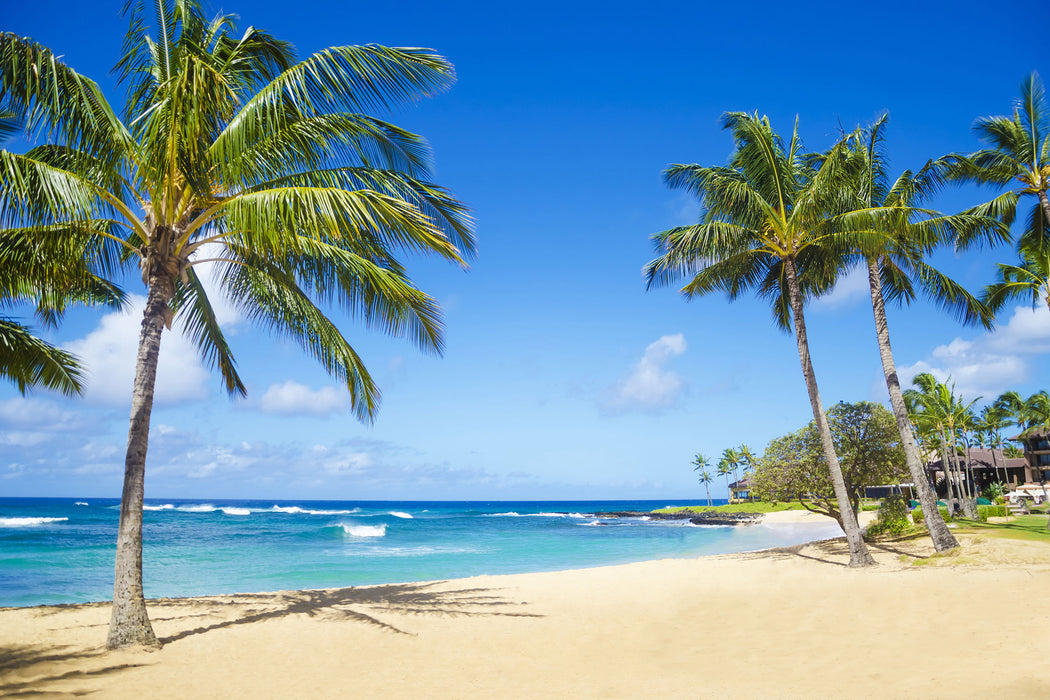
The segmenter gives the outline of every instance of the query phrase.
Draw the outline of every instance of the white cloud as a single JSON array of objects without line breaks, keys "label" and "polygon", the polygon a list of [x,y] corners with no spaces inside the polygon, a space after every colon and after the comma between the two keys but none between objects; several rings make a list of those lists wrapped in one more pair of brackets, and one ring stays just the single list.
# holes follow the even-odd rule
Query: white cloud
[{"label": "white cloud", "polygon": [[837,309],[850,306],[862,299],[870,299],[870,287],[868,279],[867,268],[859,266],[854,268],[846,275],[838,280],[833,289],[826,294],[816,299],[813,303],[814,308],[821,309]]},{"label": "white cloud", "polygon": [[[128,310],[104,315],[96,328],[83,338],[65,344],[64,348],[78,355],[87,371],[87,378],[84,398],[89,401],[107,405],[130,405],[145,298],[140,296],[131,296]],[[154,400],[160,406],[207,398],[209,373],[200,363],[196,348],[179,332],[165,331],[162,336]]]},{"label": "white cloud", "polygon": [[674,404],[682,394],[685,384],[679,375],[667,368],[673,358],[684,353],[687,347],[683,334],[663,336],[648,346],[644,355],[634,367],[629,376],[618,384],[608,402],[608,407],[617,410],[639,410],[652,411],[668,407]]},{"label": "white cloud", "polygon": [[350,400],[347,391],[328,386],[315,390],[291,380],[281,384],[274,384],[269,387],[261,398],[259,404],[260,410],[270,413],[323,416],[338,412],[343,412],[349,410]]},{"label": "white cloud", "polygon": [[899,370],[902,387],[908,387],[916,374],[926,371],[942,382],[954,382],[957,393],[970,400],[980,397],[990,400],[1030,378],[1033,359],[1050,351],[1050,309],[1042,306],[1034,308],[1020,306],[1015,308],[1009,320],[991,332],[984,333],[970,340],[959,338],[933,349],[928,357]]}]

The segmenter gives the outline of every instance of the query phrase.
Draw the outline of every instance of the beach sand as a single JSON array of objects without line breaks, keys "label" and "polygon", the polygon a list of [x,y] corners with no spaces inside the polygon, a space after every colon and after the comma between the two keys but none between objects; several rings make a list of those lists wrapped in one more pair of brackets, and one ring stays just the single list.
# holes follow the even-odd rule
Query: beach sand
[{"label": "beach sand", "polygon": [[780,550],[539,574],[481,577],[433,583],[150,601],[150,615],[165,646],[159,652],[102,650],[110,608],[105,604],[0,610],[0,695],[46,698],[87,694],[101,698],[337,698],[700,698],[715,697],[1050,698],[1050,616],[1050,547],[1040,543],[968,537],[955,555],[934,558],[927,539],[876,545],[873,551],[881,566],[871,570],[850,570],[844,540],[833,540]]}]

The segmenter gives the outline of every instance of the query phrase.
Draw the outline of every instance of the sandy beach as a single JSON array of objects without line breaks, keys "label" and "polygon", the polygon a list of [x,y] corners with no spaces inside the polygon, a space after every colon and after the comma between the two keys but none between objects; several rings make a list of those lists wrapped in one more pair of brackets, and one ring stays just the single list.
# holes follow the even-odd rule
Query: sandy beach
[{"label": "sandy beach", "polygon": [[[1037,603],[1050,588],[1050,549],[1039,543],[968,537],[958,554],[938,558],[924,539],[876,546],[877,570],[849,570],[844,540],[832,540],[781,550],[550,573],[469,578],[444,582],[151,601],[150,610],[163,650],[106,652],[102,649],[109,612],[107,604],[0,610],[0,695],[45,698],[88,694],[106,698],[264,697],[446,698],[833,697],[1037,698],[1050,696],[1050,607]],[[777,513],[773,522],[817,516]]]}]

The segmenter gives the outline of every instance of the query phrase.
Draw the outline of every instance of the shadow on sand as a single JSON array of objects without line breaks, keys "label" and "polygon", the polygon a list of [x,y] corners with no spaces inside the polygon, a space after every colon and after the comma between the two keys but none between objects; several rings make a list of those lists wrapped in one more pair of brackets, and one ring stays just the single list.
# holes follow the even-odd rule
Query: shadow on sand
[{"label": "shadow on sand", "polygon": [[[191,637],[226,628],[296,615],[329,621],[337,620],[366,625],[396,634],[415,636],[390,619],[397,616],[429,616],[482,617],[487,616],[542,617],[525,611],[526,604],[505,599],[497,589],[475,588],[444,588],[444,582],[383,585],[369,587],[237,595],[216,597],[148,600],[152,620],[161,642],[166,645]],[[86,648],[67,645],[0,645],[0,697],[71,697],[105,693],[103,684],[98,682],[111,674],[152,664],[147,656],[135,656],[132,663],[118,653],[110,655],[100,647]],[[41,607],[38,614],[60,619],[61,609]],[[99,630],[99,644],[104,640],[104,625],[81,625]],[[69,626],[59,626],[57,631],[76,629]]]}]

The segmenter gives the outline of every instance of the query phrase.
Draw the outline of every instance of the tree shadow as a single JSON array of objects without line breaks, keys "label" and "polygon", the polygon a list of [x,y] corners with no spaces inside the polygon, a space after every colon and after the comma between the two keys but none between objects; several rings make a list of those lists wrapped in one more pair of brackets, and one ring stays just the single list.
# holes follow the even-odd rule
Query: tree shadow
[{"label": "tree shadow", "polygon": [[[94,692],[81,690],[64,692],[53,688],[54,684],[63,681],[96,677],[144,665],[131,663],[105,663],[95,666],[93,662],[104,661],[107,653],[101,649],[80,649],[69,646],[19,645],[0,645],[0,697],[42,697],[81,696]],[[32,667],[39,665],[55,665],[88,664],[95,667],[85,669],[76,669],[23,679],[32,674]]]},{"label": "tree shadow", "polygon": [[[394,617],[415,616],[478,617],[497,616],[538,618],[543,616],[526,611],[526,603],[508,600],[496,588],[444,588],[445,582],[382,585],[357,588],[314,590],[192,598],[155,599],[146,601],[156,628],[163,645],[222,629],[300,614],[319,620],[335,620],[366,625],[400,635],[415,636],[394,621]],[[101,685],[76,684],[72,690],[60,690],[62,682],[95,679],[136,667],[152,665],[153,661],[134,662],[135,657],[111,656],[104,649],[69,645],[14,644],[0,646],[0,697],[73,697],[105,692]],[[105,625],[88,624],[54,628],[60,630],[95,628]],[[55,610],[40,608],[38,612],[61,624],[61,618],[54,618]]]},{"label": "tree shadow", "polygon": [[[838,556],[845,556],[848,562],[849,552],[848,545],[844,537],[834,539],[822,540],[785,547],[780,547],[766,550],[767,554],[775,558],[800,558],[836,566],[849,567],[847,562],[825,557]],[[803,550],[818,550],[814,554],[804,553]]]}]

